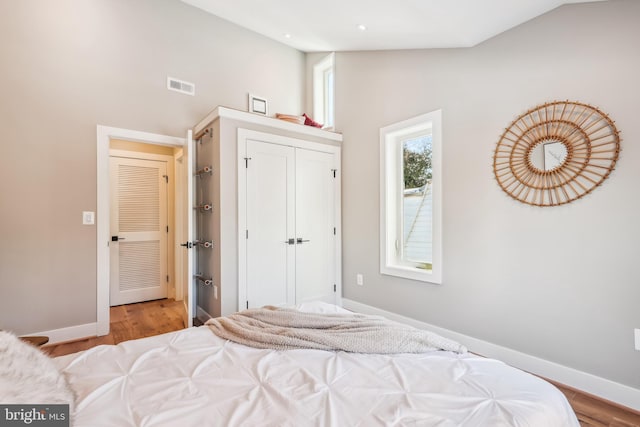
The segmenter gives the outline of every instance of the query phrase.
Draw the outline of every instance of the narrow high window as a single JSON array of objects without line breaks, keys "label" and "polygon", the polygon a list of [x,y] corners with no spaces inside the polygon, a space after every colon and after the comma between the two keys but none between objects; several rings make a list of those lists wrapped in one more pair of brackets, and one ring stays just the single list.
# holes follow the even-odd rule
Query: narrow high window
[{"label": "narrow high window", "polygon": [[441,215],[442,210],[441,119],[441,111],[437,110],[420,116],[384,127],[380,131],[381,178],[380,235],[380,272],[384,274],[433,283],[442,283],[442,244]]},{"label": "narrow high window", "polygon": [[316,64],[313,71],[313,84],[314,120],[323,124],[325,129],[334,129],[334,84],[335,80],[334,61],[334,54],[332,53]]}]

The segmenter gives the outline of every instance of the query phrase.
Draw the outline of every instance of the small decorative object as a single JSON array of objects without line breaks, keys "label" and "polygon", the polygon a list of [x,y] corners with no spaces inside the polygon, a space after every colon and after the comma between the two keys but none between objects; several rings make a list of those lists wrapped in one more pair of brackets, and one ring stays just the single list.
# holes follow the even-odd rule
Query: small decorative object
[{"label": "small decorative object", "polygon": [[253,94],[249,93],[248,98],[249,112],[264,115],[268,115],[268,104],[266,99]]},{"label": "small decorative object", "polygon": [[603,112],[597,108],[580,102],[555,101],[535,107],[518,117],[505,131],[498,142],[495,152],[493,166],[495,176],[502,189],[511,197],[524,203],[540,207],[562,205],[585,196],[606,179],[614,168],[620,153],[620,138],[614,122]]},{"label": "small decorative object", "polygon": [[311,118],[305,113],[303,114],[304,120],[304,124],[310,126],[321,128],[323,127],[323,125],[315,121]]},{"label": "small decorative object", "polygon": [[276,113],[276,118],[293,123],[298,124],[304,124],[305,120],[304,116],[289,115],[287,114]]}]

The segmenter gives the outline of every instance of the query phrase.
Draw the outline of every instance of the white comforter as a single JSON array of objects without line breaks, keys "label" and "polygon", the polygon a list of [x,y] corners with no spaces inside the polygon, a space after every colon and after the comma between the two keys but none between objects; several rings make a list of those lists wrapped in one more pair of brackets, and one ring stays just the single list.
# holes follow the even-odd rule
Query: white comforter
[{"label": "white comforter", "polygon": [[517,426],[562,427],[579,425],[571,408],[561,392],[547,382],[497,361],[471,355],[440,351],[424,354],[378,355],[312,350],[279,351],[255,349],[218,338],[205,326],[122,343],[116,346],[102,346],[53,360],[65,372],[77,396],[74,426],[78,427],[173,426],[367,426]]}]

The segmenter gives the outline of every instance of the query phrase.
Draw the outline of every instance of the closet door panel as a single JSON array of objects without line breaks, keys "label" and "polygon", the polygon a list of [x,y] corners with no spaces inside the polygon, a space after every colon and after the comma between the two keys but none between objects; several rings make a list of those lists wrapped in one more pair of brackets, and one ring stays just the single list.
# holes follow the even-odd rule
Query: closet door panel
[{"label": "closet door panel", "polygon": [[247,226],[247,261],[246,266],[247,288],[246,293],[248,307],[260,307],[264,305],[293,305],[295,300],[294,278],[295,266],[295,246],[285,243],[288,239],[294,237],[294,174],[294,148],[257,141],[247,140],[248,165],[247,170],[246,208]]},{"label": "closet door panel", "polygon": [[295,207],[296,227],[296,268],[295,272],[296,292],[296,303],[314,300],[320,300],[331,303],[335,303],[334,281],[335,276],[334,247],[335,238],[333,229],[335,225],[334,200],[334,187],[335,179],[333,175],[334,162],[332,154],[304,149],[296,149],[296,203]]}]

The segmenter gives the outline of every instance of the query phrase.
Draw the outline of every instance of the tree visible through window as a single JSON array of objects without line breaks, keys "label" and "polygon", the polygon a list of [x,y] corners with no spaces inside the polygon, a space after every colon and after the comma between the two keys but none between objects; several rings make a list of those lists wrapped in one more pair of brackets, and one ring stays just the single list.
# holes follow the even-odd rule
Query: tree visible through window
[{"label": "tree visible through window", "polygon": [[404,188],[408,189],[421,187],[425,185],[427,181],[432,179],[432,150],[431,146],[432,138],[431,134],[424,136],[404,141],[403,145],[404,179]]}]

